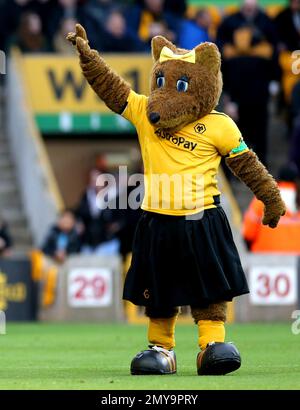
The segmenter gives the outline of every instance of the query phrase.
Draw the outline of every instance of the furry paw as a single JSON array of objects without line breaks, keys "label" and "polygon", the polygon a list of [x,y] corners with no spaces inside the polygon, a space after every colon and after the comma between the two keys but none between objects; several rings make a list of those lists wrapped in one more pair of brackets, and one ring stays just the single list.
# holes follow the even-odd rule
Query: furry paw
[{"label": "furry paw", "polygon": [[284,203],[281,199],[280,202],[276,201],[267,205],[265,205],[263,222],[262,220],[263,225],[267,225],[271,228],[276,228],[280,219],[280,217],[284,215],[286,211],[286,208]]},{"label": "furry paw", "polygon": [[72,43],[77,49],[82,60],[82,61],[86,62],[90,60],[93,56],[93,50],[91,50],[88,43],[89,43],[85,29],[79,24],[76,24],[76,30],[75,32],[71,32],[67,35],[66,39]]},{"label": "furry paw", "polygon": [[66,39],[72,43],[74,45],[76,45],[76,42],[77,38],[81,38],[87,42],[89,42],[88,41],[85,29],[80,24],[76,24],[75,31],[76,32],[71,32],[67,35]]}]

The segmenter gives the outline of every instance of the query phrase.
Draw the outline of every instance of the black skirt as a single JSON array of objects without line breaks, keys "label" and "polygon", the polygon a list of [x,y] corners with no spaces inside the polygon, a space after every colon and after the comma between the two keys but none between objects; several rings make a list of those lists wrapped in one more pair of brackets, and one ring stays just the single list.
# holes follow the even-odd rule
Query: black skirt
[{"label": "black skirt", "polygon": [[157,308],[190,305],[194,307],[206,307],[211,303],[223,301],[230,301],[233,297],[249,293],[247,282],[233,238],[229,223],[223,209],[219,206],[204,211],[202,218],[197,220],[189,220],[183,217],[165,215],[144,211],[138,224],[134,240],[132,262],[125,281],[123,298],[132,302],[137,305]]}]

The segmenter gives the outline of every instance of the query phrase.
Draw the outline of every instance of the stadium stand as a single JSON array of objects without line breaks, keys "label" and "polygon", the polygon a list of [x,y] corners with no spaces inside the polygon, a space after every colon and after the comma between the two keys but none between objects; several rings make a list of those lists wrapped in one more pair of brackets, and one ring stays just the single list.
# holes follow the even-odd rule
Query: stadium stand
[{"label": "stadium stand", "polygon": [[[0,120],[0,210],[8,224],[14,241],[14,254],[25,255],[30,251],[34,281],[39,281],[41,290],[41,305],[40,318],[46,320],[65,319],[122,320],[121,293],[118,280],[123,272],[120,256],[112,256],[112,271],[117,290],[113,297],[115,309],[111,308],[107,316],[92,309],[88,310],[82,306],[80,313],[69,306],[69,294],[71,287],[69,280],[70,272],[85,266],[87,278],[96,267],[110,268],[110,262],[106,257],[73,255],[58,266],[35,249],[41,247],[50,226],[54,224],[61,210],[77,205],[86,185],[86,175],[95,164],[95,157],[100,153],[105,153],[109,171],[114,173],[119,165],[132,166],[137,159],[137,146],[131,126],[121,118],[112,115],[95,97],[82,80],[74,51],[63,42],[65,34],[77,20],[90,24],[89,34],[95,38],[95,45],[106,52],[105,59],[128,79],[139,92],[148,93],[148,73],[151,67],[147,30],[135,30],[136,44],[132,43],[133,34],[128,32],[132,17],[131,12],[133,6],[137,17],[141,9],[142,1],[130,1],[126,2],[93,0],[77,1],[0,0],[0,19],[6,16],[5,24],[0,25],[0,30],[8,41],[0,46],[10,51],[9,75],[5,77],[7,98],[6,103],[1,99],[0,112],[2,116]],[[287,280],[295,293],[298,260],[296,256],[288,257],[251,255],[247,250],[240,231],[243,211],[247,208],[251,199],[249,191],[237,181],[229,180],[222,171],[219,177],[223,196],[222,203],[231,222],[235,239],[254,290],[257,285],[257,271],[268,267],[266,275],[277,278],[285,284]],[[288,151],[288,124],[278,110],[289,111],[291,92],[299,77],[291,71],[294,61],[289,50],[278,50],[282,77],[278,77],[284,97],[281,107],[278,94],[271,97],[267,107],[270,114],[267,155],[272,173],[276,174],[280,166],[286,162]],[[194,18],[199,9],[207,10],[211,19],[209,34],[214,41],[224,17],[237,12],[240,1],[216,0],[213,5],[207,0],[195,0],[186,2],[166,1],[162,16],[163,33],[175,38],[179,34],[175,28],[171,34],[165,29],[171,27],[174,20],[169,18],[171,13],[175,21]],[[280,306],[280,289],[275,308],[264,301],[243,297],[229,315],[229,320],[272,320],[280,318],[286,320],[292,308],[297,308],[297,298],[293,292],[285,307]],[[266,0],[259,3],[269,17],[274,19],[286,5],[286,1]],[[143,313],[130,304],[126,304],[127,319],[132,322],[144,322]],[[99,22],[103,22],[109,15],[109,23],[105,30],[106,40],[99,43]],[[142,12],[142,18],[147,23],[154,17]],[[126,262],[130,261],[130,254],[126,248]],[[92,10],[98,10],[99,14],[90,16]],[[281,274],[282,268],[287,276],[282,279]],[[22,51],[15,50],[17,44]],[[117,51],[122,54],[110,54]],[[7,113],[6,121],[2,117]],[[142,31],[142,38],[137,38]]]},{"label": "stadium stand", "polygon": [[[9,145],[11,152],[13,162],[8,164],[14,167],[23,208],[19,215],[26,215],[33,241],[33,245],[38,246],[42,241],[46,233],[49,226],[56,218],[57,213],[62,209],[62,201],[45,148],[42,138],[35,124],[34,119],[30,110],[30,104],[25,94],[23,80],[20,75],[19,67],[21,56],[16,56],[11,61],[9,72],[7,87],[7,119],[6,124],[9,137]],[[16,196],[12,195],[15,201]],[[21,204],[18,201],[17,206]]]},{"label": "stadium stand", "polygon": [[4,117],[4,91],[1,87],[0,92],[0,208],[1,216],[8,226],[12,237],[14,245],[13,250],[14,254],[24,254],[32,247],[32,238],[22,204],[19,186],[16,177],[14,163],[11,156],[11,150],[4,125],[5,124]]}]

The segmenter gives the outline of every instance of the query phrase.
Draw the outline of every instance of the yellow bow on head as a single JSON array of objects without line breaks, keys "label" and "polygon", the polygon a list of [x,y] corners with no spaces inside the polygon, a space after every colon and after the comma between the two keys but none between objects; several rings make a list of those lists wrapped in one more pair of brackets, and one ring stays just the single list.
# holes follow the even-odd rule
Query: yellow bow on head
[{"label": "yellow bow on head", "polygon": [[159,62],[161,63],[165,61],[172,60],[179,60],[195,64],[196,60],[195,51],[194,49],[185,54],[176,54],[170,49],[166,46],[165,45],[161,51]]}]

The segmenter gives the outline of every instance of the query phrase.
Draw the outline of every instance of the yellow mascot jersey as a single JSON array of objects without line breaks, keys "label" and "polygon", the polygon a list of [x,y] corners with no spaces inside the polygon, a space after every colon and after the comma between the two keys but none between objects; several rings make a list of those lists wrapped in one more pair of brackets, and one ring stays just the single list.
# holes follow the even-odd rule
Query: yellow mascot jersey
[{"label": "yellow mascot jersey", "polygon": [[231,118],[224,114],[215,111],[186,126],[176,133],[171,134],[161,129],[156,129],[149,121],[146,113],[148,97],[131,92],[129,96],[127,105],[122,116],[130,121],[136,128],[138,134],[144,166],[145,180],[145,196],[141,207],[145,210],[164,214],[181,216],[195,214],[205,209],[214,208],[218,202],[220,192],[217,185],[217,173],[222,156],[235,156],[248,151],[238,128]]}]

